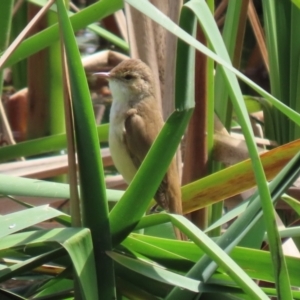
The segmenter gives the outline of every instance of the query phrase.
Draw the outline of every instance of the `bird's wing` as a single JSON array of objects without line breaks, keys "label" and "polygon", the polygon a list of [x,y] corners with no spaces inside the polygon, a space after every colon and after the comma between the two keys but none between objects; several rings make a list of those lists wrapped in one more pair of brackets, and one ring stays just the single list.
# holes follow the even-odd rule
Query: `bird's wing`
[{"label": "bird's wing", "polygon": [[137,167],[138,169],[150,148],[156,136],[153,135],[148,129],[148,125],[140,115],[138,114],[136,109],[130,109],[127,114],[128,115],[125,121],[124,141],[127,148],[127,150],[131,157],[136,167]]},{"label": "bird's wing", "polygon": [[[139,168],[142,162],[150,148],[158,133],[160,128],[158,124],[154,124],[148,121],[145,121],[143,117],[138,114],[137,110],[133,109],[130,109],[127,114],[128,116],[125,121],[125,125],[124,140],[127,150],[131,157],[136,167]],[[169,202],[168,196],[166,193],[168,183],[167,180],[167,176],[165,176],[160,185],[155,195],[155,199],[159,205],[168,210]],[[151,129],[148,127],[152,125]]]}]

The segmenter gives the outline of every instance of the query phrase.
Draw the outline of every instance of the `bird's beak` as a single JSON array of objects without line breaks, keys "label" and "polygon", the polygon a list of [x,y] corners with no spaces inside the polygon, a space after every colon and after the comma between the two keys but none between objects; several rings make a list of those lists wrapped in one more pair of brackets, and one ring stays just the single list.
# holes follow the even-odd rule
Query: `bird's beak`
[{"label": "bird's beak", "polygon": [[96,72],[98,73],[93,73],[93,75],[101,78],[109,79],[110,77],[110,73],[108,72]]}]

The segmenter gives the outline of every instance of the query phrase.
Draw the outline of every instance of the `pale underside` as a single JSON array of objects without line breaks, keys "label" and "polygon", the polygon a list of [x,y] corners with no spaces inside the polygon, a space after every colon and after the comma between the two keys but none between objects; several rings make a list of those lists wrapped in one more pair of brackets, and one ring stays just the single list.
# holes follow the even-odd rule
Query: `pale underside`
[{"label": "pale underside", "polygon": [[[163,126],[163,121],[160,108],[154,97],[149,95],[138,99],[133,97],[128,88],[120,82],[118,83],[111,80],[110,83],[111,90],[113,91],[113,101],[110,114],[110,124],[109,141],[111,153],[114,163],[118,171],[123,175],[124,179],[127,183],[131,182],[141,164],[155,139]],[[175,161],[173,160],[155,195],[155,199],[162,208],[178,213],[176,198],[180,198],[180,193],[178,173],[177,173]]]},{"label": "pale underside", "polygon": [[125,112],[130,109],[128,102],[122,100],[123,97],[126,96],[126,89],[122,89],[122,87],[120,84],[117,88],[113,88],[114,82],[110,82],[111,88],[114,92],[114,98],[110,113],[110,119],[109,142],[110,150],[112,158],[117,169],[122,175],[125,181],[129,184],[132,180],[137,170],[129,154],[127,149],[124,145],[125,119],[126,117]]}]

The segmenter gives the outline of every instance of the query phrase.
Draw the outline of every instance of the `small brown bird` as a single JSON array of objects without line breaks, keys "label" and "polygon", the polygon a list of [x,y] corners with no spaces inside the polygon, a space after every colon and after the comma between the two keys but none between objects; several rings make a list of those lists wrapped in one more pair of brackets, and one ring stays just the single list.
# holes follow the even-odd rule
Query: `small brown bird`
[{"label": "small brown bird", "polygon": [[[101,76],[108,79],[113,99],[110,115],[109,145],[112,158],[117,169],[121,173],[128,184],[130,183],[154,141],[164,124],[160,106],[156,99],[153,74],[149,67],[140,60],[134,59],[130,59],[122,62],[114,68],[108,73],[96,73],[95,75]],[[174,158],[165,176],[154,197],[158,204],[163,208],[172,213],[182,214],[181,194],[180,183],[175,161]]]}]

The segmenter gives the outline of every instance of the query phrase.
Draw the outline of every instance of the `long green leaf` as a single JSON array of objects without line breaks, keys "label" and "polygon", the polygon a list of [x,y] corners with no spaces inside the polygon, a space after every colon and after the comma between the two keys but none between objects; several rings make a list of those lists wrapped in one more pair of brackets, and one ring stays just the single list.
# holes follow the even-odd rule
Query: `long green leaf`
[{"label": "long green leaf", "polygon": [[[69,185],[65,184],[52,182],[33,179],[24,178],[0,174],[0,194],[9,195],[21,196],[38,197],[61,198],[70,198]],[[125,192],[122,191],[107,189],[106,191],[108,200],[113,203],[118,201]],[[48,201],[51,202],[51,200]]]},{"label": "long green leaf", "polygon": [[111,245],[110,229],[108,217],[108,207],[107,203],[102,161],[100,155],[99,141],[97,136],[95,120],[88,87],[84,70],[82,66],[80,55],[76,42],[72,27],[62,0],[57,0],[58,14],[60,28],[65,49],[70,81],[71,95],[72,99],[76,141],[78,159],[82,205],[83,224],[91,230],[97,267],[97,280],[100,299],[109,299],[115,297],[114,276],[113,263],[104,253],[104,251],[111,250],[112,244]]},{"label": "long green leaf", "polygon": [[[183,209],[186,213],[209,205],[228,198],[255,186],[255,180],[250,159],[234,165],[182,187],[182,191]],[[299,152],[300,140],[298,140],[276,148],[262,154],[261,155],[261,160],[263,164],[268,181],[271,181],[290,160],[294,156]],[[208,193],[211,197],[206,197]]]},{"label": "long green leaf", "polygon": [[[172,114],[166,122],[164,126],[151,148],[128,189],[126,190],[124,195],[110,213],[110,220],[112,236],[114,244],[118,244],[129,234],[139,221],[147,209],[148,206],[164,176],[167,168],[169,165],[180,141],[191,115],[192,109],[181,112],[177,111]],[[151,174],[151,184],[149,184],[149,174]],[[160,161],[159,166],[157,163],[158,159]]]},{"label": "long green leaf", "polygon": [[[266,179],[254,140],[254,138],[244,102],[235,76],[226,69],[222,67],[221,69],[224,76],[228,82],[229,95],[230,95],[233,107],[243,131],[252,163],[257,185],[261,199],[261,204],[264,216],[264,220],[268,234],[270,243],[269,243],[274,265],[274,271],[279,298],[287,297],[287,299],[291,299],[291,294],[289,278],[281,246],[281,242],[275,220],[275,214]],[[210,39],[216,53],[222,57],[222,53],[219,52],[220,42],[220,38],[217,40],[218,29],[206,6],[204,1],[191,1],[186,6],[190,8],[197,16],[203,27],[208,39]],[[215,35],[212,35],[212,31],[213,27]]]},{"label": "long green leaf", "polygon": [[[127,43],[123,40],[117,36],[105,29],[95,24],[90,24],[86,26],[86,27],[100,36],[110,42],[116,46],[121,48],[122,50],[127,51],[129,50],[129,47]],[[29,2],[33,3],[39,6],[43,6],[45,4],[46,0],[29,0]],[[52,6],[50,10],[56,12],[57,12],[56,6]],[[68,12],[68,16],[72,17],[75,14],[69,11]]]},{"label": "long green leaf", "polygon": [[[187,272],[190,268],[191,264],[195,263],[204,255],[204,251],[198,247],[195,243],[158,238],[153,236],[149,236],[138,234],[133,234],[123,242],[124,246],[130,245],[130,250],[139,253],[145,257],[156,261],[157,260],[155,251],[164,251],[164,255],[160,255],[159,264],[169,268],[178,272]],[[230,256],[251,278],[274,283],[274,277],[272,269],[272,260],[269,251],[246,248],[239,247],[235,247],[230,254]],[[289,272],[292,286],[300,286],[300,279],[298,275],[300,271],[300,259],[295,257],[286,257]],[[222,271],[219,267],[217,272],[212,276],[211,281],[214,282],[214,279],[220,278]],[[137,240],[143,243],[143,246],[136,242]],[[227,281],[231,280],[228,276]],[[157,223],[153,219],[153,223]],[[223,279],[226,275],[222,275]],[[149,247],[145,245],[150,245]]]},{"label": "long green leaf", "polygon": [[[10,33],[11,30],[12,12],[14,2],[13,0],[10,0],[6,1],[2,1],[0,4],[0,9],[2,16],[1,14],[0,23],[1,28],[0,37],[0,53],[4,51],[7,47],[9,43]],[[2,95],[3,85],[3,70],[0,70],[0,95]],[[2,102],[0,106],[3,106]],[[2,107],[1,112],[3,109]]]},{"label": "long green leaf", "polygon": [[[229,95],[230,95],[234,108],[244,133],[255,173],[256,181],[261,195],[267,230],[270,237],[270,247],[272,251],[272,257],[274,257],[274,264],[278,266],[275,269],[277,280],[277,284],[283,287],[280,291],[284,289],[286,293],[290,292],[289,285],[288,274],[286,269],[285,262],[282,252],[281,245],[277,229],[274,225],[275,216],[269,192],[267,186],[265,177],[261,163],[259,159],[251,127],[244,102],[235,76],[226,68],[221,68],[223,75],[228,82]],[[211,16],[210,12],[204,1],[189,1],[186,5],[186,7],[192,10],[202,24],[203,28],[211,42],[216,52],[222,57],[222,53],[218,52],[220,44],[223,45],[222,40],[219,36],[219,32],[214,20]],[[166,28],[170,30],[171,25],[175,27],[174,23],[167,26],[166,21],[162,22],[155,15],[150,13],[157,10],[152,5],[146,5],[146,2],[141,1],[137,4],[130,0],[127,0],[127,2],[153,19]],[[227,59],[226,67],[231,64],[226,57],[222,59]],[[215,34],[207,34],[212,31]],[[191,45],[191,37],[190,36],[189,41]],[[191,12],[191,18],[194,16]],[[197,44],[197,48],[199,49],[199,44]],[[208,52],[207,48],[204,52]],[[203,52],[203,47],[201,47]]]},{"label": "long green leaf", "polygon": [[[18,143],[19,144],[5,146],[0,148],[0,162],[1,162],[21,157],[25,157],[47,153],[60,151],[67,148],[66,134],[64,133],[36,139],[22,142]],[[103,124],[97,127],[98,137],[100,142],[104,142],[108,140],[108,128],[109,128],[108,124]]]},{"label": "long green leaf", "polygon": [[[233,73],[239,78],[246,83],[253,89],[267,100],[272,104],[279,110],[290,118],[294,122],[300,126],[300,115],[296,112],[281,102],[273,96],[256,84],[246,76],[236,69],[229,63],[206,47],[183,30],[176,24],[169,19],[153,6],[145,1],[142,0],[136,3],[134,0],[126,0],[126,2],[142,12],[163,27],[174,34],[189,45],[194,47],[198,50],[214,60],[225,67]],[[203,4],[201,0],[196,0],[196,3]]]},{"label": "long green leaf", "polygon": [[26,251],[26,247],[37,246],[46,243],[58,243],[67,251],[72,261],[74,267],[75,273],[79,280],[81,290],[83,299],[88,300],[93,299],[97,299],[97,290],[95,265],[93,249],[90,232],[88,229],[73,229],[58,229],[34,231],[10,235],[1,239],[0,250],[4,250],[16,248],[17,249],[22,248]]},{"label": "long green leaf", "polygon": [[15,195],[37,197],[65,198],[69,198],[69,186],[66,184],[57,183],[25,178],[18,177],[5,175],[0,174],[0,193],[6,195]]},{"label": "long green leaf", "polygon": [[[236,0],[228,2],[228,6],[223,30],[222,35],[226,48],[220,47],[220,49],[223,53],[223,57],[227,57],[231,62],[233,59],[236,46],[236,41],[238,29],[239,20],[242,6],[242,1]],[[221,73],[219,64],[216,68],[215,83],[215,110],[218,116],[227,129],[232,118],[232,106],[228,98],[228,91],[227,84],[222,75],[222,71]]]},{"label": "long green leaf", "polygon": [[65,253],[64,249],[60,248],[42,254],[34,257],[29,258],[21,262],[17,263],[12,266],[5,268],[0,271],[0,281],[4,281],[12,278],[22,274],[23,273],[27,271],[29,271],[46,263],[57,258]]},{"label": "long green leaf", "polygon": [[[49,46],[59,38],[58,27],[58,23],[33,36],[27,39],[19,46],[6,63],[4,67],[9,66],[39,51]],[[122,8],[123,4],[122,0],[103,0],[96,3],[73,15],[70,19],[73,26],[73,30],[76,31],[94,22],[96,22]]]},{"label": "long green leaf", "polygon": [[[158,214],[144,217],[137,226],[136,229],[143,228],[147,226],[151,226],[171,221],[176,226],[213,260],[226,272],[228,272],[228,274],[238,285],[241,288],[249,295],[254,299],[269,299],[261,290],[244,272],[226,253],[205,234],[198,228],[193,224],[185,218],[183,216],[166,214]],[[170,293],[167,299],[177,299],[173,297],[173,293]],[[175,297],[177,297],[177,293],[176,291]]]},{"label": "long green leaf", "polygon": [[47,205],[42,205],[44,206],[40,206],[26,210],[24,210],[5,215],[0,217],[0,228],[1,226],[0,238],[13,233],[24,229],[37,224],[44,221],[51,219],[65,214],[61,212],[52,208]]},{"label": "long green leaf", "polygon": [[196,293],[201,291],[202,292],[210,292],[220,289],[220,292],[231,293],[240,292],[238,289],[225,287],[218,287],[214,285],[204,284],[201,282],[193,279],[187,278],[181,275],[176,274],[157,266],[138,260],[116,253],[111,252],[107,254],[117,262],[138,273],[158,281],[162,281],[164,283],[177,286],[181,288],[188,289]]},{"label": "long green leaf", "polygon": [[[248,231],[252,229],[262,217],[261,206],[261,200],[258,194],[253,194],[252,201],[245,212],[237,219],[221,237],[217,240],[217,244],[223,249],[228,252],[235,247],[248,232]],[[270,185],[270,191],[272,192],[273,200],[277,200],[280,196],[292,183],[298,177],[300,169],[299,166],[300,154],[298,153],[280,173],[274,180]],[[191,274],[195,273],[205,267],[205,271],[209,270],[207,275],[204,271],[202,276],[209,276],[209,272],[214,268],[213,263],[210,263],[210,259],[207,257],[203,257],[198,263],[198,271],[195,265],[193,273],[191,269]],[[276,273],[274,277],[276,283]],[[290,292],[290,286],[289,289]]]}]

